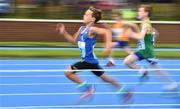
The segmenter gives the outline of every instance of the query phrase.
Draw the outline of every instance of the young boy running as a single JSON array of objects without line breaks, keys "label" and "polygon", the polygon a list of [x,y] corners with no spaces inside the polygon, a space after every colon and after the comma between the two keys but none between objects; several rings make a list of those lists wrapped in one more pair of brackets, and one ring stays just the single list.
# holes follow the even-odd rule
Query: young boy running
[{"label": "young boy running", "polygon": [[105,40],[105,51],[103,51],[107,54],[110,52],[111,48],[111,33],[109,30],[97,27],[94,26],[94,24],[98,22],[101,18],[101,12],[99,9],[93,8],[89,8],[85,13],[83,17],[83,22],[85,25],[86,26],[81,26],[77,32],[72,36],[66,31],[64,25],[62,24],[58,24],[56,29],[58,30],[60,34],[64,36],[68,41],[72,43],[76,43],[77,41],[81,54],[81,60],[78,62],[67,67],[67,71],[65,71],[65,76],[72,81],[78,84],[78,88],[82,90],[84,92],[80,98],[81,99],[88,97],[94,93],[95,92],[95,88],[93,84],[89,84],[85,81],[82,81],[74,70],[80,70],[87,69],[91,70],[93,74],[94,74],[101,79],[106,82],[110,83],[117,91],[122,98],[123,96],[123,102],[124,102],[128,101],[131,96],[131,94],[129,90],[121,85],[116,81],[105,74],[103,70],[99,65],[99,64],[98,60],[93,51],[96,41],[96,37],[100,36],[100,37],[104,36],[103,37]]},{"label": "young boy running", "polygon": [[[124,23],[126,23],[123,19],[122,15],[120,11],[121,10],[117,10],[113,11],[113,12],[112,16],[113,20],[117,21],[112,25],[112,28],[108,28],[112,31],[112,41],[113,39],[112,45],[112,49],[115,48],[122,48],[124,52],[128,55],[133,51],[130,48],[128,42],[129,44],[129,38],[126,36],[124,34],[122,30],[122,27]],[[108,60],[108,64],[107,62],[106,67],[110,67],[115,65],[115,62],[113,58],[113,50],[110,54],[109,52]]]},{"label": "young boy running", "polygon": [[168,90],[173,90],[177,89],[178,85],[176,82],[171,79],[167,72],[161,71],[157,69],[159,69],[158,62],[154,54],[154,40],[153,29],[150,21],[150,17],[152,13],[152,9],[151,6],[147,5],[141,5],[138,10],[138,18],[142,21],[141,26],[141,31],[137,33],[137,29],[134,25],[130,24],[124,25],[123,29],[124,29],[126,35],[130,37],[131,38],[138,40],[138,49],[136,52],[132,53],[125,58],[124,60],[124,64],[126,64],[129,68],[136,69],[140,69],[139,72],[142,76],[146,76],[147,74],[147,70],[144,68],[135,63],[138,60],[147,60],[152,68],[157,70],[155,70],[155,74],[158,75],[162,75],[160,76],[159,76],[161,81],[168,83],[164,85],[163,89]]}]

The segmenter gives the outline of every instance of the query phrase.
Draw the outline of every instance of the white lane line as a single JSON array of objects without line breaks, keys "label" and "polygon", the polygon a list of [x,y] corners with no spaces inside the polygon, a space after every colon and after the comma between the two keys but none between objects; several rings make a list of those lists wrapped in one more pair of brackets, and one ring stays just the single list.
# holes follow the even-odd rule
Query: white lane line
[{"label": "white lane line", "polygon": [[[113,107],[115,108],[109,107],[89,107],[91,108],[87,107],[66,107],[68,108],[60,107],[39,107],[33,106],[35,107],[23,107],[25,108],[21,107],[16,107],[18,108],[14,107],[8,107],[10,108],[6,107],[8,108],[4,107],[0,107],[0,109],[117,109],[118,108],[119,109],[120,108],[121,109],[122,109],[122,105],[121,107],[119,105],[119,108],[118,107]],[[155,107],[155,108],[156,109],[180,109],[180,108],[175,107],[169,108],[159,108]],[[133,106],[133,109],[145,109],[141,107],[139,108],[134,108]],[[150,108],[145,108],[148,109],[155,109],[153,108],[152,107]],[[131,106],[130,104],[129,106]],[[149,107],[151,106],[147,106]]]},{"label": "white lane line", "polygon": [[[70,83],[66,82],[64,83],[60,82],[62,83],[10,83],[0,84],[0,86],[29,86],[44,85],[77,85],[74,83]],[[149,85],[153,84],[151,85],[158,84],[166,84],[169,82],[146,82],[145,84]],[[128,85],[132,85],[141,84],[138,82],[120,82],[121,84]],[[93,82],[91,83],[90,81],[90,84],[101,85],[105,85],[110,83],[98,82]],[[177,84],[180,84],[180,82],[177,82]]]},{"label": "white lane line", "polygon": [[[110,107],[111,108],[126,107],[132,106],[135,107],[142,107],[140,108],[148,106],[149,107],[155,107],[170,106],[180,106],[180,104],[174,104],[176,103],[172,104],[168,103],[164,104],[160,104],[156,103],[158,104],[131,104],[115,105],[106,105],[102,104],[94,105],[68,105],[52,106],[21,106],[17,107],[19,106],[15,107],[1,107],[1,109],[25,109],[32,108],[30,109],[39,108],[37,109],[45,108],[49,108],[47,109],[52,108],[60,108],[60,109],[64,108],[68,109],[66,108],[73,108],[71,109],[76,108],[92,108],[90,109],[94,108],[92,109],[97,108],[104,108],[102,109]],[[170,108],[173,109],[175,108]]]},{"label": "white lane line", "polygon": [[[119,71],[117,72],[124,71],[139,71],[139,69],[100,69],[86,70],[73,70],[59,69],[30,69],[22,70],[12,69],[10,70],[0,70],[0,72],[7,72],[5,73],[12,72],[58,72],[73,71],[109,71],[116,72]],[[147,69],[147,71],[155,71],[159,70],[164,71],[180,71],[180,69]]]},{"label": "white lane line", "polygon": [[[61,66],[65,65],[63,66],[68,65],[72,64],[71,63],[67,64],[69,63],[65,64],[62,64],[61,63],[57,64],[0,64],[2,66],[25,66],[23,65],[28,66],[52,66],[61,65],[59,66],[63,65]],[[172,66],[176,65],[180,65],[180,64],[172,64],[174,63],[168,64],[162,64],[164,63],[158,65],[168,65]],[[120,66],[120,65],[124,66],[124,64],[116,64],[116,66]],[[147,64],[138,64],[141,65],[149,65]],[[102,65],[107,65],[105,64],[99,64]]]},{"label": "white lane line", "polygon": [[[55,93],[57,92],[53,93],[54,92],[50,93],[14,93],[8,94],[4,93],[2,94],[1,92],[0,96],[35,96],[50,95],[79,95],[84,93],[75,92],[73,94],[72,92],[66,93],[65,92],[61,93]],[[134,94],[180,94],[180,92],[131,92]],[[97,92],[93,94],[97,95],[113,95],[117,93],[114,92]]]},{"label": "white lane line", "polygon": [[[65,77],[65,75],[25,75],[13,76],[9,76],[5,75],[7,76],[0,76],[0,78],[54,78]],[[134,75],[133,74],[125,75],[127,74],[117,75],[118,74],[115,75],[109,74],[109,76],[124,77],[139,77],[139,75],[138,74]],[[96,75],[90,75],[86,74],[88,75],[80,75],[78,76],[85,77],[93,77]],[[148,76],[154,77],[158,77],[158,76],[162,77],[163,76],[167,76],[165,75],[150,75]],[[180,75],[173,75],[175,74],[171,75],[172,76],[177,76],[175,77],[179,76],[180,76]]]}]

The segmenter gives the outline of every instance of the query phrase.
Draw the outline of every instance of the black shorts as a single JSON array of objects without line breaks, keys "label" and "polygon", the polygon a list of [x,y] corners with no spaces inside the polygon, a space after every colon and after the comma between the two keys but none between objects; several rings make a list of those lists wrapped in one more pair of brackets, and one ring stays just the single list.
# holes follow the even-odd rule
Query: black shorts
[{"label": "black shorts", "polygon": [[[71,64],[71,68],[74,70],[78,70],[85,69],[83,70],[87,69],[92,70],[94,69],[97,70],[102,70],[102,68],[98,65],[100,64],[96,64],[88,63],[84,61],[80,62],[82,61],[76,63],[72,65]],[[91,71],[92,73],[99,77],[103,74],[104,74],[104,71]],[[76,73],[76,71],[73,72]]]}]

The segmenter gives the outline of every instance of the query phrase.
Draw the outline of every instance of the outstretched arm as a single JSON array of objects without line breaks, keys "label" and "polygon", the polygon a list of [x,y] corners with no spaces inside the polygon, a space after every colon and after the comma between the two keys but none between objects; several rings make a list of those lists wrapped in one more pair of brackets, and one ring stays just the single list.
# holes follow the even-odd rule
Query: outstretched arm
[{"label": "outstretched arm", "polygon": [[73,36],[69,34],[66,30],[64,25],[62,23],[58,23],[56,27],[56,31],[58,31],[60,35],[62,35],[65,39],[71,43],[75,44],[75,43],[77,39],[77,37],[79,33],[79,31],[74,34]]},{"label": "outstretched arm", "polygon": [[144,24],[142,29],[140,33],[133,32],[132,35],[129,36],[132,38],[138,40],[140,40],[144,38],[149,28],[149,25]]},{"label": "outstretched arm", "polygon": [[102,28],[94,27],[92,27],[90,31],[91,34],[96,34],[98,36],[103,36],[105,43],[105,51],[103,51],[107,54],[111,52],[111,48],[112,38],[112,34],[110,30]]},{"label": "outstretched arm", "polygon": [[136,24],[132,24],[129,23],[125,24],[123,26],[123,31],[125,35],[131,38],[138,40],[140,40],[144,38],[149,28],[149,26],[145,24],[144,26],[143,24],[143,27],[140,33],[139,30],[139,29],[137,25]]}]

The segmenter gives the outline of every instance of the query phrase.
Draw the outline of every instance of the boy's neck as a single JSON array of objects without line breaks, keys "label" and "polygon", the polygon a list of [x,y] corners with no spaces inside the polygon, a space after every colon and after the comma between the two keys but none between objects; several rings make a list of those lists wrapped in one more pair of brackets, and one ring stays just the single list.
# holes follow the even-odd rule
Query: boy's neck
[{"label": "boy's neck", "polygon": [[87,28],[93,25],[94,23],[95,22],[90,22],[84,25],[86,25],[86,29]]}]

